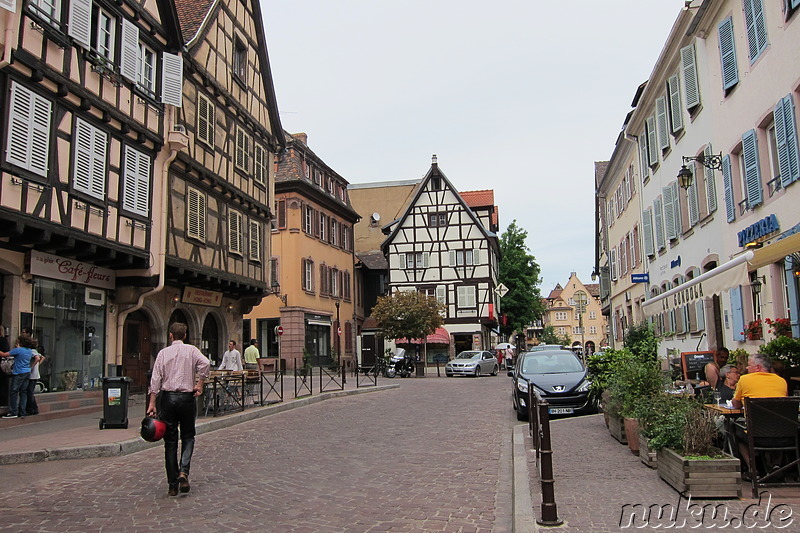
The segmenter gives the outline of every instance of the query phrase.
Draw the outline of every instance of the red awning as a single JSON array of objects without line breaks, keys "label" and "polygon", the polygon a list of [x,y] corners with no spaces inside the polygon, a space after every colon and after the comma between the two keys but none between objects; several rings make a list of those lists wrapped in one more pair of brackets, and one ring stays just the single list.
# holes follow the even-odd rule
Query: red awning
[{"label": "red awning", "polygon": [[[427,336],[426,340],[427,344],[450,344],[450,336],[445,328],[437,328],[433,334]],[[420,339],[414,339],[410,341],[404,338],[400,338],[395,341],[396,344],[421,344]]]}]

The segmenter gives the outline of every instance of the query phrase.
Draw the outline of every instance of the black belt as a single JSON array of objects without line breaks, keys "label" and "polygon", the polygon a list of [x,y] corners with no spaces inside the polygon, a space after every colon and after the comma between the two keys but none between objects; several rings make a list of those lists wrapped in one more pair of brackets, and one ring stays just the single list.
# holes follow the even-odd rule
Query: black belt
[{"label": "black belt", "polygon": [[160,391],[163,393],[174,395],[184,395],[188,394],[193,395],[194,391],[187,392],[185,391]]}]

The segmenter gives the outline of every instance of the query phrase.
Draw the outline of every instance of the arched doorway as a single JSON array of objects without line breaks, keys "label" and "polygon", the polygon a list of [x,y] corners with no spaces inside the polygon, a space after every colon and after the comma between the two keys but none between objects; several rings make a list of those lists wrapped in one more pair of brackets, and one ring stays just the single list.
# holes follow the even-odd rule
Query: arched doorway
[{"label": "arched doorway", "polygon": [[220,364],[222,352],[220,351],[219,328],[216,320],[211,313],[205,317],[202,332],[200,351],[216,364]]},{"label": "arched doorway", "polygon": [[587,355],[595,354],[596,350],[596,346],[594,342],[592,341],[587,341],[586,344],[585,351]]},{"label": "arched doorway", "polygon": [[131,392],[143,392],[147,390],[152,352],[151,343],[151,328],[147,316],[141,311],[136,311],[126,317],[123,333],[123,351],[122,356],[123,374],[131,379],[130,388]]}]

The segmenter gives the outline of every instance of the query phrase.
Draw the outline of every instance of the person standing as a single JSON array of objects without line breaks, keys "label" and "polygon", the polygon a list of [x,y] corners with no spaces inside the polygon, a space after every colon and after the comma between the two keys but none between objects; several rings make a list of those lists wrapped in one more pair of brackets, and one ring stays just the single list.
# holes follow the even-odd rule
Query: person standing
[{"label": "person standing", "polygon": [[729,351],[726,347],[719,347],[714,354],[714,362],[707,363],[704,368],[705,379],[712,389],[716,389],[719,382],[721,382],[720,373],[721,368],[728,363]]},{"label": "person standing", "polygon": [[35,396],[35,391],[36,385],[41,377],[40,372],[40,365],[45,359],[38,351],[38,342],[33,338],[32,331],[27,328],[23,330],[23,334],[31,338],[31,344],[32,358],[30,362],[30,366],[31,370],[26,391],[27,393],[27,404],[25,414],[28,416],[39,415],[38,405]]},{"label": "person standing", "polygon": [[249,370],[254,370],[258,368],[258,361],[257,361],[260,356],[257,339],[250,339],[250,345],[245,349],[244,354],[245,368]]},{"label": "person standing", "polygon": [[243,370],[242,360],[240,352],[236,348],[236,343],[234,340],[230,340],[228,344],[228,350],[223,355],[222,361],[217,370],[239,371]]},{"label": "person standing", "polygon": [[32,350],[33,342],[31,338],[22,334],[16,341],[16,347],[8,352],[0,352],[0,357],[14,357],[10,387],[9,412],[2,418],[24,418],[27,407],[27,388],[31,370],[30,363],[33,356]]},{"label": "person standing", "polygon": [[[154,365],[150,382],[147,415],[155,418],[156,414],[167,426],[164,438],[165,464],[170,497],[182,492],[186,493],[190,491],[189,476],[191,459],[195,442],[196,397],[202,395],[204,382],[209,372],[210,362],[196,347],[183,342],[186,336],[187,326],[182,323],[174,323],[170,326],[169,335],[170,345],[159,352]],[[180,462],[178,459],[177,446],[180,428],[181,445]],[[160,394],[160,412],[156,409],[156,397]]]}]

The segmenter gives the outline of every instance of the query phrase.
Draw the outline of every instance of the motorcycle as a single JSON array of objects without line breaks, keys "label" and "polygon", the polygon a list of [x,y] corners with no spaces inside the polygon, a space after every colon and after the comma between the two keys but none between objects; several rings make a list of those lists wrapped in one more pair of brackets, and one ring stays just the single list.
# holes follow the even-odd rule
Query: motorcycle
[{"label": "motorcycle", "polygon": [[405,349],[399,348],[391,358],[390,362],[393,366],[397,375],[404,378],[414,374],[415,370],[415,362],[413,356],[406,354]]}]

